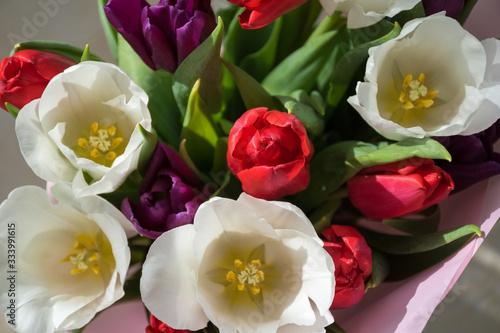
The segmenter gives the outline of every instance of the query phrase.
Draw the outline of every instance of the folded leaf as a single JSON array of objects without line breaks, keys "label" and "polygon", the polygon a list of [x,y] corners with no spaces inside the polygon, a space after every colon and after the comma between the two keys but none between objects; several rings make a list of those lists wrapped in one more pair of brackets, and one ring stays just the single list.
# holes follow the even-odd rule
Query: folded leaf
[{"label": "folded leaf", "polygon": [[185,149],[197,168],[203,172],[207,173],[212,169],[215,148],[219,138],[212,120],[205,109],[208,107],[200,95],[201,80],[197,80],[194,85],[190,95],[185,116],[181,135],[181,139],[185,141]]},{"label": "folded leaf", "polygon": [[387,253],[401,255],[420,253],[434,250],[464,237],[468,237],[470,238],[475,235],[481,236],[481,230],[475,225],[466,225],[454,228],[430,234],[424,235],[409,236],[384,234],[364,229],[360,229],[368,244],[373,248],[382,252]]},{"label": "folded leaf", "polygon": [[223,63],[230,72],[236,84],[245,104],[246,109],[250,109],[260,107],[266,107],[271,110],[283,110],[283,105],[279,101],[279,100],[269,94],[254,78],[238,67],[224,60]]},{"label": "folded leaf", "polygon": [[[32,41],[28,41],[17,43],[12,50],[10,55],[12,56],[13,54],[22,50],[34,50],[50,52],[59,54],[68,58],[72,60],[76,63],[79,63],[81,59],[84,52],[84,49],[83,49],[60,42],[56,41],[40,40],[36,40]],[[90,54],[90,60],[97,61],[102,61],[99,57],[93,54]]]},{"label": "folded leaf", "polygon": [[148,94],[149,98],[148,107],[152,117],[153,126],[155,129],[161,142],[175,146],[180,145],[180,134],[182,126],[180,115],[172,90],[172,74],[164,70],[159,70],[155,71],[145,64],[120,34],[118,37],[118,65],[127,72],[131,79],[143,89]]},{"label": "folded leaf", "polygon": [[118,44],[117,37],[118,33],[111,25],[107,19],[104,10],[104,5],[106,5],[109,0],[97,0],[99,17],[100,19],[107,42],[114,59],[118,59]]},{"label": "folded leaf", "polygon": [[192,52],[186,58],[177,69],[173,76],[173,83],[172,88],[174,96],[182,116],[185,117],[188,102],[193,86],[199,78],[202,82],[199,88],[199,93],[202,98],[207,104],[207,112],[213,114],[221,111],[222,99],[222,92],[221,81],[222,81],[220,56],[223,33],[223,21],[219,18],[218,24],[210,36]]}]

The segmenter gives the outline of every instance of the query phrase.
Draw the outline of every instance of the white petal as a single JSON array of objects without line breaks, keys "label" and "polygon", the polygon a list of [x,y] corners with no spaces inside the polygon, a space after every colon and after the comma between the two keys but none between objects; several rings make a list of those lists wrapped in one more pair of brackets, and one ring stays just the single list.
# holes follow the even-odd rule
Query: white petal
[{"label": "white petal", "polygon": [[305,293],[316,305],[322,315],[328,312],[333,300],[335,287],[335,280],[334,273],[335,269],[333,261],[331,257],[322,246],[318,244],[311,239],[307,237],[302,236],[295,232],[290,230],[280,230],[279,233],[284,244],[289,247],[296,250],[304,250],[307,252],[305,265],[302,269],[302,283],[301,292]]},{"label": "white petal", "polygon": [[43,132],[37,115],[38,111],[39,100],[34,100],[23,107],[16,120],[15,127],[16,133],[19,143],[21,152],[26,161],[35,174],[44,180],[56,182],[64,181],[69,182],[73,179],[76,171],[70,163],[59,154],[55,145]]},{"label": "white petal", "polygon": [[185,225],[166,232],[154,241],[150,248],[143,267],[141,282],[141,297],[147,308],[159,319],[173,328],[180,329],[198,330],[207,326],[208,319],[197,299],[195,284],[195,266],[193,246],[195,230],[192,225]]},{"label": "white petal", "polygon": [[[215,239],[219,237],[225,237],[225,232],[231,232],[251,234],[258,234],[272,239],[277,237],[275,232],[271,225],[264,219],[258,217],[252,207],[240,202],[231,199],[216,197],[202,204],[198,209],[194,219],[194,227],[196,231],[195,250],[196,265],[199,266],[208,245]],[[252,244],[246,244],[248,247]]]},{"label": "white petal", "polygon": [[252,208],[258,218],[264,218],[275,230],[280,229],[289,229],[298,231],[316,240],[319,244],[323,243],[318,236],[312,224],[304,213],[296,206],[290,203],[281,201],[268,201],[252,197],[246,193],[242,193],[237,201],[242,203]]}]

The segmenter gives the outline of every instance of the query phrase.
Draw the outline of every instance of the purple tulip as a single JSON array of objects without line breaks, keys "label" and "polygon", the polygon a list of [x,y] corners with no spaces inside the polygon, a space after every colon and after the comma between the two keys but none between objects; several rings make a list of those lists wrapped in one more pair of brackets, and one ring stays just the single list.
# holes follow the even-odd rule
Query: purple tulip
[{"label": "purple tulip", "polygon": [[464,5],[464,0],[422,0],[426,15],[431,15],[438,12],[446,11],[446,15],[455,19],[458,19],[463,9]]},{"label": "purple tulip", "polygon": [[124,199],[121,206],[122,213],[132,222],[139,233],[147,237],[155,239],[167,230],[193,222],[194,216],[200,204],[207,199],[206,195],[197,190],[203,185],[197,176],[186,164],[177,153],[165,145],[158,143],[152,157],[145,177],[141,183],[139,190],[140,198],[139,203],[135,203],[128,198]]},{"label": "purple tulip", "polygon": [[146,0],[111,0],[104,7],[107,18],[112,25],[132,47],[145,63],[154,70],[163,69],[173,73],[184,59],[209,36],[216,26],[215,16],[210,4],[210,0],[162,0],[157,4],[150,6]]},{"label": "purple tulip", "polygon": [[435,161],[437,165],[450,174],[455,183],[455,188],[454,192],[460,191],[480,181],[496,175],[500,173],[500,154],[493,151],[493,145],[500,137],[500,120],[485,131],[475,134],[467,136],[457,136],[434,138],[446,147],[452,156],[452,162],[440,160]]}]

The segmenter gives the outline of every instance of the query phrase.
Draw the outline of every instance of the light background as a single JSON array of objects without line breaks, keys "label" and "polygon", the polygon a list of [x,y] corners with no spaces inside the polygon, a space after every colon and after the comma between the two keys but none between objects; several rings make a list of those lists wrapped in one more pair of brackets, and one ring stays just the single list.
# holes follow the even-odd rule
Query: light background
[{"label": "light background", "polygon": [[[113,61],[101,28],[97,11],[97,0],[0,0],[0,59],[9,56],[10,51],[16,42],[35,39],[56,40],[81,47],[89,43],[91,51],[107,61]],[[423,333],[440,333],[444,332],[465,333],[476,332],[487,333],[500,332],[500,232],[499,225],[490,234],[453,288],[436,309]],[[4,200],[10,191],[19,186],[28,185],[44,186],[44,182],[35,176],[26,164],[19,151],[14,129],[14,119],[6,112],[0,110],[0,201]],[[465,27],[481,40],[488,37],[500,38],[500,0],[479,0]],[[144,332],[140,325],[122,333]]]}]

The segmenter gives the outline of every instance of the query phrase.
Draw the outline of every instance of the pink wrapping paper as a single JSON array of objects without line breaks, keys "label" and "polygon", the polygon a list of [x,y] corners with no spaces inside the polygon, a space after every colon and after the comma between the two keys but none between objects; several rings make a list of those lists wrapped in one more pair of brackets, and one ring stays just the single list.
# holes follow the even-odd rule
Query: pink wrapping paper
[{"label": "pink wrapping paper", "polygon": [[[441,206],[442,218],[440,229],[445,229],[464,224],[477,224],[483,232],[483,238],[476,237],[458,252],[443,262],[409,279],[394,283],[387,283],[369,291],[360,303],[349,309],[334,311],[335,320],[348,333],[384,332],[406,333],[421,332],[438,304],[450,290],[500,216],[500,177],[497,176],[474,186],[445,200]],[[148,322],[144,308],[140,300],[113,306],[100,314],[85,328],[84,333],[111,333],[144,332]],[[481,40],[488,37],[499,37],[500,25],[497,16],[500,9],[500,2],[492,1],[479,1],[465,26],[470,31]]]}]

